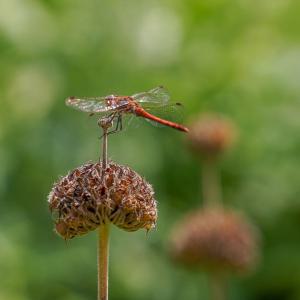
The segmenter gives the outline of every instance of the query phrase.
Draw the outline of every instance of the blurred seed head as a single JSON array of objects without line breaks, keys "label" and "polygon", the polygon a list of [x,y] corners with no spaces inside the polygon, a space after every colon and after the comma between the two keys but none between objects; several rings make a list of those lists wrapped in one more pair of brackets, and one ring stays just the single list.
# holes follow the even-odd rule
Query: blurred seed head
[{"label": "blurred seed head", "polygon": [[192,123],[190,127],[190,131],[188,136],[191,147],[194,151],[206,157],[210,157],[214,158],[216,155],[220,154],[225,150],[230,147],[234,139],[235,135],[235,130],[233,124],[227,119],[218,115],[207,115],[209,114],[200,116]]},{"label": "blurred seed head", "polygon": [[259,240],[257,230],[251,225],[247,221],[242,215],[232,210],[226,210],[219,208],[207,208],[189,215],[175,227],[171,236],[170,251],[174,260],[191,267],[201,267],[209,271],[215,271],[226,272],[228,271],[240,273],[250,271],[255,267],[258,257],[258,246]]},{"label": "blurred seed head", "polygon": [[66,239],[70,239],[76,236],[85,234],[90,231],[95,229],[99,226],[110,222],[127,231],[135,231],[142,228],[149,230],[155,227],[157,219],[157,209],[152,186],[133,170],[128,167],[109,162],[102,178],[102,163],[88,163],[73,170],[54,185],[48,197],[49,207],[52,213],[56,214],[55,223],[55,228],[57,233]]}]

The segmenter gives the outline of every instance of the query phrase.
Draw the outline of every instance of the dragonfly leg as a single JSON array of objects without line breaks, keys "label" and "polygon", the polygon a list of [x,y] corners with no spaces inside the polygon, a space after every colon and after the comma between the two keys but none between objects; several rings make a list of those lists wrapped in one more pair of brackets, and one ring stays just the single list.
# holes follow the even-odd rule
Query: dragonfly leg
[{"label": "dragonfly leg", "polygon": [[123,115],[119,114],[117,116],[117,123],[115,129],[109,132],[108,133],[108,134],[112,134],[122,130],[123,127],[122,122],[122,116]]},{"label": "dragonfly leg", "polygon": [[123,120],[121,114],[119,117],[120,122],[119,120],[120,124],[120,131],[124,130],[123,129]]},{"label": "dragonfly leg", "polygon": [[[107,130],[108,128],[113,126],[113,122],[116,115],[116,112],[114,112],[105,117],[99,119],[98,122],[99,127],[102,127],[104,130],[103,125],[104,124],[106,124],[105,128],[106,126]],[[105,133],[98,138],[101,139],[102,139],[104,135],[107,135],[111,133],[106,131],[106,133]]]},{"label": "dragonfly leg", "polygon": [[[116,128],[106,133],[108,135],[113,134],[117,132],[122,130],[123,128],[122,117],[121,113],[115,112],[112,113],[106,117],[109,121],[107,122],[113,123],[114,119],[117,118]],[[101,135],[99,139],[102,139],[103,135],[102,136]]]},{"label": "dragonfly leg", "polygon": [[114,118],[115,119],[117,112],[114,112],[110,114],[106,117],[111,121],[109,122],[113,122]]}]

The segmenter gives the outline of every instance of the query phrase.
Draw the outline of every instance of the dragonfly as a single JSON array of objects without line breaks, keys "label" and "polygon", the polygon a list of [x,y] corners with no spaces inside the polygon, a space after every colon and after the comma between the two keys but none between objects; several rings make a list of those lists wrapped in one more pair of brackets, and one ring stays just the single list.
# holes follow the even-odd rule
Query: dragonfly
[{"label": "dragonfly", "polygon": [[178,123],[161,118],[151,113],[151,110],[162,111],[162,112],[171,108],[180,107],[180,103],[173,104],[169,102],[170,98],[169,92],[162,86],[159,86],[148,91],[135,94],[131,96],[110,95],[102,97],[83,97],[85,98],[70,97],[66,99],[66,105],[80,111],[86,112],[92,115],[96,114],[108,118],[112,121],[117,120],[116,128],[112,131],[114,132],[122,130],[123,126],[122,119],[124,115],[129,114],[144,118],[153,122],[176,129],[183,132],[189,132],[188,128]]}]

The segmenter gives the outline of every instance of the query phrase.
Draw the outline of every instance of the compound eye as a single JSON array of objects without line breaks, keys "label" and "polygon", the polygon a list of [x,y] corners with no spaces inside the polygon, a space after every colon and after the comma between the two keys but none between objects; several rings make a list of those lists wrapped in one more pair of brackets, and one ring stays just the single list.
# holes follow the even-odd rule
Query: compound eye
[{"label": "compound eye", "polygon": [[106,100],[111,100],[109,101],[114,100],[115,96],[114,95],[110,95],[105,97]]}]

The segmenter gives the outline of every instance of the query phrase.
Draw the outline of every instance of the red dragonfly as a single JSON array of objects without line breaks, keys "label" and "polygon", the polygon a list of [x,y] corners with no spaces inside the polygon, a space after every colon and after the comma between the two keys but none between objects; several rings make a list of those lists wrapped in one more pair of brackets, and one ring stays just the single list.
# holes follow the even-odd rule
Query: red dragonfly
[{"label": "red dragonfly", "polygon": [[146,92],[138,93],[131,96],[123,96],[111,95],[102,97],[82,98],[70,97],[66,99],[66,105],[87,113],[100,115],[111,118],[111,121],[117,119],[116,131],[122,130],[122,118],[124,114],[130,114],[147,119],[152,121],[184,132],[189,132],[188,128],[182,125],[156,116],[150,113],[151,109],[156,109],[163,111],[166,109],[181,105],[180,103],[170,104],[169,102],[170,96],[167,90],[164,87],[160,86]]}]

